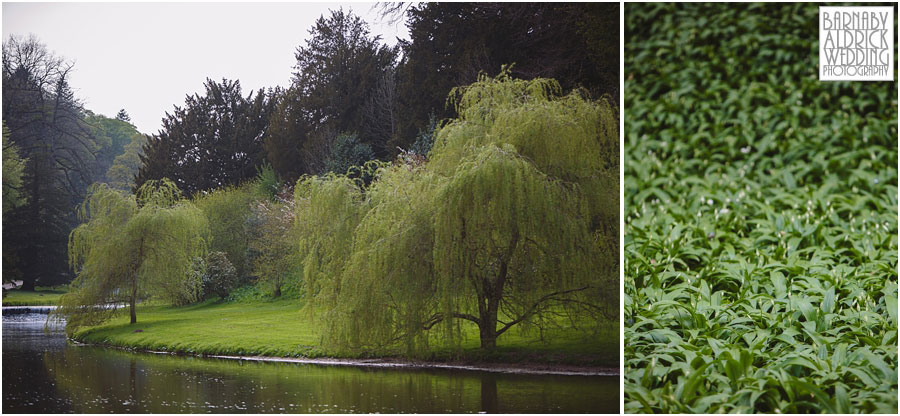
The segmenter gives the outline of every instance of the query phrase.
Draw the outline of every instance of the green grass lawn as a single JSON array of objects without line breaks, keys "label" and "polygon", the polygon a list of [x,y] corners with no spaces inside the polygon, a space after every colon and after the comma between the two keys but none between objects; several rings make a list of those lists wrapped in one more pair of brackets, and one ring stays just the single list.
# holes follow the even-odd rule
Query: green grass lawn
[{"label": "green grass lawn", "polygon": [[37,287],[35,291],[11,290],[6,292],[6,296],[2,300],[2,306],[51,306],[55,305],[59,297],[67,292],[61,289]]},{"label": "green grass lawn", "polygon": [[[157,306],[143,306],[138,308],[138,324],[130,325],[127,313],[103,325],[78,331],[74,337],[82,342],[151,350],[198,354],[251,355],[286,357],[354,356],[326,351],[319,347],[319,338],[309,315],[301,311],[301,305],[295,298],[268,302],[207,302],[185,307]],[[499,338],[496,351],[489,353],[480,352],[477,329],[474,325],[465,329],[461,356],[454,358],[449,347],[433,348],[433,355],[424,358],[442,361],[453,358],[474,361],[539,363],[618,367],[618,325],[611,324],[599,334],[560,328],[546,330],[541,341],[539,333],[524,333],[511,330]]]}]

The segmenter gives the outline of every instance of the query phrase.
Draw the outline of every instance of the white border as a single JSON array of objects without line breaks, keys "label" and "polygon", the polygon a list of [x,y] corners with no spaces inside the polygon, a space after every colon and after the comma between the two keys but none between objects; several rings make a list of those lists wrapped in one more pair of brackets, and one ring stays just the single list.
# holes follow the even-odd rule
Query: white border
[{"label": "white border", "polygon": [[620,330],[619,337],[620,351],[619,355],[620,405],[619,413],[624,415],[624,363],[625,359],[624,350],[624,280],[625,276],[624,263],[625,258],[624,245],[625,226],[624,217],[624,188],[625,184],[624,177],[625,149],[624,143],[625,113],[624,97],[626,92],[624,82],[625,78],[624,55],[625,20],[624,15],[626,2],[620,0],[619,37],[620,59],[619,72],[619,156],[619,217],[620,221],[619,249],[620,269],[619,278],[620,283],[619,300]]}]

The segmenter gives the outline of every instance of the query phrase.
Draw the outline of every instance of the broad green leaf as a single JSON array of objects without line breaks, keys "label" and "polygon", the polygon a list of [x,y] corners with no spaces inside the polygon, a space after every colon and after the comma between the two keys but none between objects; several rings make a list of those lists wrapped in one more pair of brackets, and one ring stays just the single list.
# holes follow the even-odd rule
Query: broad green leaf
[{"label": "broad green leaf", "polygon": [[835,294],[835,290],[832,286],[825,294],[821,306],[822,311],[827,314],[834,312]]}]

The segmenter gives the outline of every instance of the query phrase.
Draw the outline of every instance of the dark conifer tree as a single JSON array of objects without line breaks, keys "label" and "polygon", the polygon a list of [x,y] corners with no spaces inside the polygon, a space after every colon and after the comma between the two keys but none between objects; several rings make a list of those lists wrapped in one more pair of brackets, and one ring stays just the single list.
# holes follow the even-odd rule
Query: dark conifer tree
[{"label": "dark conifer tree", "polygon": [[291,88],[283,95],[271,122],[272,128],[266,145],[271,164],[282,177],[294,178],[303,173],[320,173],[324,166],[321,159],[328,154],[338,135],[342,133],[356,134],[362,142],[372,147],[377,157],[386,158],[395,152],[388,144],[392,132],[391,117],[394,113],[392,72],[400,49],[381,45],[379,36],[370,36],[367,24],[351,12],[336,10],[329,17],[321,16],[309,32],[310,36],[307,45],[298,47],[295,55],[297,62]]},{"label": "dark conifer tree", "polygon": [[218,83],[208,79],[205,84],[205,95],[187,96],[184,107],[176,106],[173,114],[167,113],[163,120],[163,129],[147,141],[142,158],[142,166],[135,180],[135,188],[139,188],[145,181],[169,178],[188,196],[200,191],[215,189],[227,185],[240,183],[255,176],[257,169],[265,160],[264,144],[266,131],[275,101],[263,90],[243,96],[239,82],[226,80]]},{"label": "dark conifer tree", "polygon": [[120,109],[115,118],[118,120],[126,122],[131,123],[131,119],[125,109]]},{"label": "dark conifer tree", "polygon": [[297,88],[290,88],[286,90],[278,90],[275,96],[277,101],[270,119],[264,145],[267,160],[280,177],[289,182],[293,182],[303,174],[310,172],[302,156],[302,150],[311,130],[311,122],[308,112],[304,111]]}]

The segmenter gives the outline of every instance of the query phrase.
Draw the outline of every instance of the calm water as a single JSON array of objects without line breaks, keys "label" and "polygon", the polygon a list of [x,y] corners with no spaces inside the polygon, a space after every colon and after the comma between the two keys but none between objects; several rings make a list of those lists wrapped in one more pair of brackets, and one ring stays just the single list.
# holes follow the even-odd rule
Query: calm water
[{"label": "calm water", "polygon": [[352,413],[363,412],[408,413],[471,413],[480,412],[521,413],[618,413],[619,377],[522,375],[469,371],[347,367],[289,363],[264,363],[127,352],[69,345],[60,333],[47,335],[43,329],[46,315],[38,314],[3,315],[2,408],[3,413],[127,413],[181,413],[185,412],[242,413]]}]

